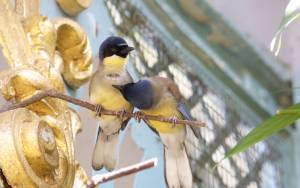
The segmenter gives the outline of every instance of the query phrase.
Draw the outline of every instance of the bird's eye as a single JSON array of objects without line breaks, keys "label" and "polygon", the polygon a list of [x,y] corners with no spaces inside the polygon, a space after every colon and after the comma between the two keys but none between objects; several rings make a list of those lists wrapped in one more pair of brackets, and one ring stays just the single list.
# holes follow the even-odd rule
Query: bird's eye
[{"label": "bird's eye", "polygon": [[113,52],[117,52],[117,49],[116,48],[112,48],[111,51]]}]

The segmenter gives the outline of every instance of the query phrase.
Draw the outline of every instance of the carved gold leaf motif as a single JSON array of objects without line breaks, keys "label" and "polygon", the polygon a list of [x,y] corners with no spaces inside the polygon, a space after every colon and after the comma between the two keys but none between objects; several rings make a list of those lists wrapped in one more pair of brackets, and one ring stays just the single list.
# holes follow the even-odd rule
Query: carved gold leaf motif
[{"label": "carved gold leaf motif", "polygon": [[15,0],[15,8],[16,12],[21,18],[22,19],[28,18],[34,16],[38,16],[39,14],[39,0]]},{"label": "carved gold leaf motif", "polygon": [[2,50],[7,59],[8,64],[12,67],[16,67],[21,66],[25,64],[30,64],[33,62],[33,58],[31,52],[30,46],[27,40],[27,38],[21,23],[11,4],[9,0],[0,0],[0,43],[2,47]]},{"label": "carved gold leaf motif", "polygon": [[[67,141],[55,136],[53,130],[49,124],[30,110],[24,109],[19,109],[1,114],[0,115],[0,145],[6,147],[0,147],[0,165],[4,174],[7,179],[9,184],[14,187],[72,187],[74,176],[74,164],[73,157],[70,156],[70,153],[66,152],[68,145]],[[69,126],[67,125],[58,125],[61,126]]]},{"label": "carved gold leaf motif", "polygon": [[91,3],[92,0],[56,0],[58,4],[65,13],[69,15],[73,16],[84,10],[84,9],[88,8]]},{"label": "carved gold leaf motif", "polygon": [[[64,79],[71,88],[78,88],[90,78],[92,72],[91,57],[91,50],[86,35],[79,25],[72,21],[58,20],[54,23],[46,17],[39,15],[39,5],[38,0],[16,0],[14,8],[9,0],[0,0],[0,45],[7,62],[11,68],[0,72],[0,89],[4,99],[10,102],[19,102],[27,99],[40,92],[51,89],[64,93],[65,89]],[[73,187],[76,171],[85,174],[78,166],[75,170],[74,147],[74,137],[81,129],[81,121],[78,114],[67,106],[66,102],[58,99],[50,98],[45,98],[26,107],[0,114],[0,156],[1,184],[7,183],[14,187]],[[73,37],[60,40],[63,36],[74,33]],[[68,26],[70,30],[59,29],[61,25]]]},{"label": "carved gold leaf motif", "polygon": [[65,80],[69,86],[73,88],[77,88],[89,80],[92,74],[92,54],[90,45],[87,36],[81,27],[75,22],[69,19],[64,18],[59,20],[55,21],[55,26],[57,30],[57,49],[62,56],[64,64],[63,72],[62,73]]}]

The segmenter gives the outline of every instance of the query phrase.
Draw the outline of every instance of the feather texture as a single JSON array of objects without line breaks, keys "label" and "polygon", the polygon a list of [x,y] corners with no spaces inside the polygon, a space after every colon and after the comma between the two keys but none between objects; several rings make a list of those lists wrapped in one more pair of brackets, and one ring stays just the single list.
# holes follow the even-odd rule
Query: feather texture
[{"label": "feather texture", "polygon": [[161,133],[159,134],[164,145],[165,163],[165,174],[168,186],[168,187],[173,188],[191,188],[192,186],[192,175],[190,166],[184,144],[186,133],[185,129],[181,129],[175,133],[169,134],[165,134]]},{"label": "feather texture", "polygon": [[[155,115],[161,115],[165,117],[175,117],[178,119],[189,119],[191,118],[184,104],[180,102],[182,99],[178,88],[174,82],[168,78],[156,77],[152,77],[150,78],[144,78],[138,82],[125,85],[120,90],[126,99],[132,104],[139,108],[144,114]],[[159,135],[164,146],[165,164],[165,175],[167,184],[171,188],[192,188],[192,174],[184,143],[186,136],[186,126],[158,121],[147,120],[146,122],[149,127],[155,130]]]},{"label": "feather texture", "polygon": [[100,127],[99,126],[98,136],[97,134],[97,139],[93,153],[92,164],[93,169],[95,170],[99,170],[105,167],[108,171],[112,171],[115,167],[117,162],[117,158],[118,154],[117,155],[118,147],[117,149],[118,143],[118,137],[119,133],[117,133],[110,135],[106,135],[102,132]]},{"label": "feather texture", "polygon": [[[94,104],[98,104],[107,109],[118,111],[121,110],[125,110],[130,112],[133,110],[133,106],[127,101],[124,98],[118,89],[112,86],[114,85],[124,85],[132,81],[132,79],[125,68],[125,58],[114,56],[104,58],[103,63],[99,66],[97,71],[94,74],[91,80],[89,89],[90,101]],[[123,119],[113,116],[106,116],[104,115],[98,118],[100,123],[99,131],[97,136],[97,140],[95,145],[93,154],[92,159],[92,166],[95,170],[99,170],[103,167],[110,171],[114,169],[116,165],[117,161],[118,151],[118,137],[120,129],[124,129],[128,121],[128,118]]]},{"label": "feather texture", "polygon": [[[188,111],[186,106],[183,101],[181,101],[177,103],[177,110],[181,113],[184,118],[184,119],[189,120],[193,120],[193,119]],[[201,136],[199,128],[197,128],[193,126],[189,126],[194,134],[197,138],[200,138]]]}]

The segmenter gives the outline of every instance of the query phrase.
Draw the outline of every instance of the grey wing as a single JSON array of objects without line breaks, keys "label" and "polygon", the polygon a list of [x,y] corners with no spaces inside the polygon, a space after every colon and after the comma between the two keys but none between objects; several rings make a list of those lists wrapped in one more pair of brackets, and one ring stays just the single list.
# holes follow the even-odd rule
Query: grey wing
[{"label": "grey wing", "polygon": [[[184,118],[184,119],[189,120],[191,120],[192,122],[193,119],[190,114],[188,110],[188,109],[183,101],[179,101],[181,102],[178,102],[177,106],[177,110],[181,113]],[[197,138],[200,138],[201,137],[199,128],[193,127],[195,126],[190,126],[190,127],[192,130],[194,134]]]}]

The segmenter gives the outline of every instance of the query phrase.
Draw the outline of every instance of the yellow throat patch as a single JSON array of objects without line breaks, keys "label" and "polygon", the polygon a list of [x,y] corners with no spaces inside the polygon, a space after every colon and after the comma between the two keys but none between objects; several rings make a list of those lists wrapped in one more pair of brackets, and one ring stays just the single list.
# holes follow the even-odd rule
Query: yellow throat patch
[{"label": "yellow throat patch", "polygon": [[112,56],[108,57],[107,57],[103,59],[103,62],[104,66],[109,67],[116,70],[122,70],[127,62],[125,58],[115,55]]}]

